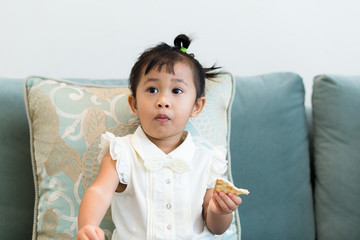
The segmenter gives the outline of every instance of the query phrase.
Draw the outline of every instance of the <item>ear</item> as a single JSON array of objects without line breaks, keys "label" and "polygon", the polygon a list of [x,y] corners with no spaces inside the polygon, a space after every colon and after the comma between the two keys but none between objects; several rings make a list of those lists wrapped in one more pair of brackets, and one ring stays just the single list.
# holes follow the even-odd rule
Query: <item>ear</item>
[{"label": "ear", "polygon": [[129,95],[128,98],[128,102],[131,109],[133,113],[137,116],[138,116],[137,107],[137,105],[135,97],[133,95]]},{"label": "ear", "polygon": [[204,97],[199,97],[201,98],[197,99],[191,114],[191,117],[195,117],[199,115],[203,108],[205,104],[206,100],[206,98]]}]

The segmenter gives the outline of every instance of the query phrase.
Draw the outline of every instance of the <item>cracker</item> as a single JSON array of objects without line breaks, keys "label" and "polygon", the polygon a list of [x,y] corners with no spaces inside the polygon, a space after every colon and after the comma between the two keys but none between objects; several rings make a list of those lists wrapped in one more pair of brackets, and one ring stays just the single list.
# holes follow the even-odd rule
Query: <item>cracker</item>
[{"label": "cracker", "polygon": [[240,195],[240,194],[244,195],[248,195],[249,193],[250,192],[246,189],[243,189],[235,187],[232,183],[227,180],[222,178],[218,178],[216,181],[215,187],[214,188],[213,193],[218,193],[223,192],[227,194],[229,193],[233,193],[235,195]]}]

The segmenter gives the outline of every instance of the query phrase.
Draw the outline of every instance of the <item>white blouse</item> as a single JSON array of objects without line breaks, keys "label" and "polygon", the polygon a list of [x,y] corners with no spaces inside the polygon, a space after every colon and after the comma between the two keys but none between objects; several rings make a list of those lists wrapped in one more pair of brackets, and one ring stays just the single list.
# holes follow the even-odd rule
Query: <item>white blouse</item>
[{"label": "white blouse", "polygon": [[211,149],[193,140],[189,132],[182,144],[169,154],[163,152],[147,138],[140,125],[133,135],[128,135],[124,137],[115,137],[112,133],[106,132],[102,137],[100,146],[102,150],[100,156],[109,151],[111,156],[116,161],[116,168],[120,182],[128,186],[123,192],[114,194],[111,206],[112,212],[112,218],[116,228],[113,233],[112,239],[202,239],[211,239],[215,237],[206,227],[202,215],[202,208],[204,196],[208,188],[213,188],[216,178],[222,176],[227,169],[226,152],[224,147],[216,147]]}]

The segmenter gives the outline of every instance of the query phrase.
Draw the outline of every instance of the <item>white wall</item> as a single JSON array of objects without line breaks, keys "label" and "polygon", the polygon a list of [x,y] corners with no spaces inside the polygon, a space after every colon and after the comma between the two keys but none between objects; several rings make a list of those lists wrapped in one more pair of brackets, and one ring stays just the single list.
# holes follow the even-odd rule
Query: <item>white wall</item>
[{"label": "white wall", "polygon": [[307,92],[306,100],[309,104],[313,76],[324,73],[331,73],[347,75],[360,75],[360,2],[356,0],[220,0],[127,0],[0,0],[0,77],[10,77],[21,78],[35,74],[61,78],[71,77],[76,78],[126,78],[137,56],[146,48],[162,41],[172,44],[173,38],[179,33],[187,33],[195,39],[189,49],[205,65],[211,65],[215,62],[235,75],[241,76],[254,75],[278,71],[290,71],[298,73],[303,77]]}]

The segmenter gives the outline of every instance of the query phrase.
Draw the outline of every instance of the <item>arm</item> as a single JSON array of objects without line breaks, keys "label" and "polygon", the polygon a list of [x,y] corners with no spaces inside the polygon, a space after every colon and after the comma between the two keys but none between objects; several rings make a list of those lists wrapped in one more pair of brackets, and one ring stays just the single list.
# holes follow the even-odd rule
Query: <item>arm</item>
[{"label": "arm", "polygon": [[119,181],[116,169],[116,161],[113,160],[108,152],[104,157],[101,163],[99,173],[92,185],[88,188],[83,197],[81,201],[79,212],[78,221],[78,227],[79,231],[75,239],[89,239],[84,236],[89,236],[90,239],[102,239],[99,235],[104,235],[102,231],[98,226],[99,226],[105,214],[111,203],[113,194],[119,185]]},{"label": "arm", "polygon": [[227,194],[222,192],[219,194],[212,194],[213,189],[208,189],[205,194],[203,208],[204,217],[206,225],[210,232],[214,233],[219,235],[225,232],[231,224],[233,215],[232,214],[242,202],[241,198],[231,193]]}]

